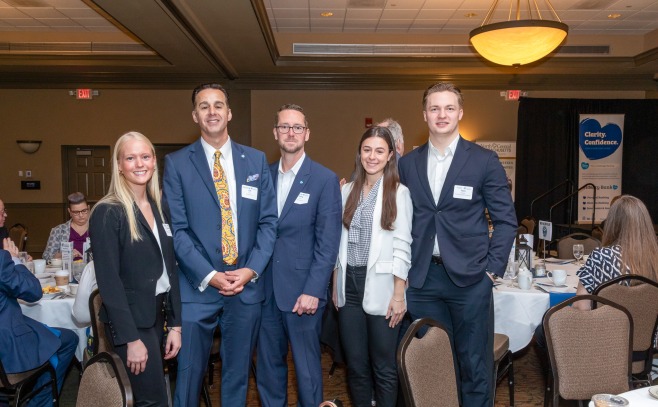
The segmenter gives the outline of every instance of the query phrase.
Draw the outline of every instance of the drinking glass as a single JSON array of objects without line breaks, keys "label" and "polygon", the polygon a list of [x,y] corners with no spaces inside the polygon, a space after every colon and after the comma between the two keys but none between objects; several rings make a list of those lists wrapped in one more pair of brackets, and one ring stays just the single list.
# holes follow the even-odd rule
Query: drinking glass
[{"label": "drinking glass", "polygon": [[584,254],[584,248],[583,244],[574,244],[573,247],[573,254],[577,261],[577,264],[580,265],[580,261]]}]

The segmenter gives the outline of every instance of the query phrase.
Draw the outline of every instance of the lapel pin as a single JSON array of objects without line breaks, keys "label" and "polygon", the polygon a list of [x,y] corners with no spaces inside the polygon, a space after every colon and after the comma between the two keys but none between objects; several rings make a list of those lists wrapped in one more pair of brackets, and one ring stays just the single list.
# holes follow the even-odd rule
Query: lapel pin
[{"label": "lapel pin", "polygon": [[243,154],[242,153],[241,158],[245,158],[245,155]]},{"label": "lapel pin", "polygon": [[300,180],[300,184],[303,184],[305,182],[302,180]]}]

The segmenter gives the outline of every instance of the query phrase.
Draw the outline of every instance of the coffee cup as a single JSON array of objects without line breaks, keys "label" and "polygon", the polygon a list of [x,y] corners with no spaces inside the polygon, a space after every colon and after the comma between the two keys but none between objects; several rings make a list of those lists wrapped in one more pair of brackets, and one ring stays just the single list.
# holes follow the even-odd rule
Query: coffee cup
[{"label": "coffee cup", "polygon": [[34,266],[35,274],[43,274],[45,271],[46,265],[46,261],[42,259],[35,259],[37,260],[33,260]]},{"label": "coffee cup", "polygon": [[68,286],[69,282],[69,272],[66,270],[60,270],[55,273],[55,280],[56,286],[61,288],[65,288]]},{"label": "coffee cup", "polygon": [[75,283],[70,283],[69,286],[69,290],[70,294],[75,295],[77,294],[78,288],[79,285]]},{"label": "coffee cup", "polygon": [[49,264],[54,267],[61,267],[62,265],[62,259],[58,258],[54,258],[49,261]]},{"label": "coffee cup", "polygon": [[566,283],[567,278],[567,274],[566,270],[563,270],[559,269],[557,270],[549,271],[547,274],[549,279],[552,281],[555,286],[559,286],[567,284]]}]

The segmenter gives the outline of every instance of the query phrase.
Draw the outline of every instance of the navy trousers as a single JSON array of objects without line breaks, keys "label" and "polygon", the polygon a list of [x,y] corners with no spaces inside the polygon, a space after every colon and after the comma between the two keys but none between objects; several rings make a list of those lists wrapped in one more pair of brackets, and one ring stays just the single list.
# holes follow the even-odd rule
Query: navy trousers
[{"label": "navy trousers", "polygon": [[492,395],[493,365],[493,327],[494,329],[492,282],[485,274],[480,282],[466,287],[459,287],[452,282],[443,265],[431,264],[424,285],[419,289],[409,287],[407,291],[408,310],[413,320],[428,317],[437,321],[445,327],[451,340],[455,364],[458,389],[460,393],[461,405],[468,407],[489,407],[493,405]]}]

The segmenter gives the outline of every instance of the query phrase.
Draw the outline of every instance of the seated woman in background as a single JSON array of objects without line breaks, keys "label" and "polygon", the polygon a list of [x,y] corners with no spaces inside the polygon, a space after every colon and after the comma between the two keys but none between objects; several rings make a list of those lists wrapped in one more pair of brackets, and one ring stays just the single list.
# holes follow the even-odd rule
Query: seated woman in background
[{"label": "seated woman in background", "polygon": [[[579,283],[577,289],[577,295],[584,295],[591,294],[602,284],[612,279],[625,274],[637,274],[658,282],[658,245],[651,218],[645,205],[636,197],[629,195],[622,195],[611,205],[607,218],[602,241],[603,247],[594,249],[583,266],[578,271]],[[542,323],[536,328],[534,337],[540,354],[540,359],[545,374],[548,374],[549,366],[546,341]],[[582,310],[590,310],[592,305],[590,300],[574,302],[573,307]]]},{"label": "seated woman in background", "polygon": [[48,261],[54,258],[61,258],[61,252],[60,250],[62,242],[73,242],[73,260],[78,260],[83,258],[83,245],[88,237],[89,215],[89,206],[84,195],[80,192],[76,192],[68,195],[68,212],[71,218],[70,220],[53,228],[51,231],[46,248],[43,254],[43,259]]},{"label": "seated woman in background", "polygon": [[[637,198],[630,195],[621,195],[612,205],[608,214],[603,235],[602,247],[592,251],[585,264],[577,273],[580,279],[577,289],[577,295],[591,294],[602,284],[612,279],[625,274],[634,274],[641,275],[658,282],[658,245],[655,232],[651,218],[645,205]],[[573,304],[575,308],[586,310],[591,309],[591,301],[580,301]]]},{"label": "seated woman in background", "polygon": [[4,202],[0,199],[0,240],[4,239],[9,237],[8,231],[5,225],[6,217],[7,219],[7,214],[5,208]]}]

